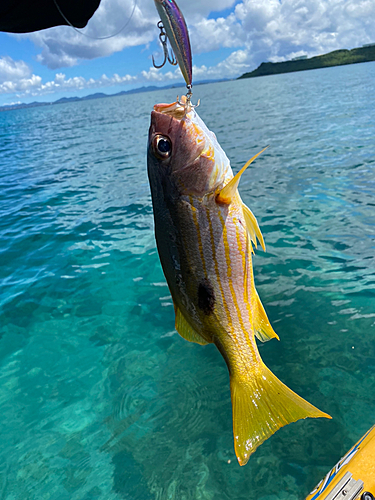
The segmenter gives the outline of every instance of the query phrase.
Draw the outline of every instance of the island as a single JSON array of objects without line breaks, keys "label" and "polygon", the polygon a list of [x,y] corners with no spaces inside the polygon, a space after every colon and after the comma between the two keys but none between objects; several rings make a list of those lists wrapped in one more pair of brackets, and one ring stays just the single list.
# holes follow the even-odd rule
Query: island
[{"label": "island", "polygon": [[237,79],[248,78],[277,74],[295,72],[328,67],[358,63],[375,61],[375,43],[350,50],[344,49],[335,51],[325,54],[309,58],[304,56],[287,61],[274,63],[271,62],[263,63],[256,69],[250,72],[245,73]]}]

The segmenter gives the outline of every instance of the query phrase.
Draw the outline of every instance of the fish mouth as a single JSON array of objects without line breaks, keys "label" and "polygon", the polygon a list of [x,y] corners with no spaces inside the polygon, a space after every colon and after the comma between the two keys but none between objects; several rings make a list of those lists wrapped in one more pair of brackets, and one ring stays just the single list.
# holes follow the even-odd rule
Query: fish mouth
[{"label": "fish mouth", "polygon": [[158,104],[154,105],[154,111],[167,115],[171,116],[176,119],[181,120],[192,110],[192,105],[191,107],[190,101],[187,100],[186,96],[182,96],[180,100],[177,96],[177,100],[174,102],[169,104],[163,103]]},{"label": "fish mouth", "polygon": [[[170,116],[171,120],[168,131],[172,130],[172,122],[174,118],[189,131],[192,143],[193,139],[197,148],[196,154],[190,163],[193,163],[198,160],[201,155],[209,159],[214,160],[214,149],[211,143],[208,139],[207,135],[212,135],[216,142],[216,138],[214,134],[208,130],[206,135],[200,124],[196,122],[198,117],[194,110],[195,106],[191,105],[190,101],[184,94],[179,100],[178,96],[176,101],[170,104],[162,103],[154,105],[154,112],[159,113],[164,116]],[[162,123],[165,118],[162,118]]]},{"label": "fish mouth", "polygon": [[172,142],[174,150],[171,154],[175,157],[176,151],[179,150],[179,156],[183,162],[183,169],[188,168],[193,164],[197,162],[201,156],[210,156],[211,152],[213,158],[213,151],[205,151],[206,145],[206,139],[202,130],[194,122],[194,117],[186,113],[186,109],[183,102],[177,101],[170,104],[156,104],[151,114],[151,124],[149,132],[149,147],[157,134],[169,139]]}]

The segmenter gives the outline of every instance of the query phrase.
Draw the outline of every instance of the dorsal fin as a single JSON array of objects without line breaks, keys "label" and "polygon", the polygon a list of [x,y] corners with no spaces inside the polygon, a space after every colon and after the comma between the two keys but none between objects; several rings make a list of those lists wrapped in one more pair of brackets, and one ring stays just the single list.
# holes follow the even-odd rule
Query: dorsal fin
[{"label": "dorsal fin", "polygon": [[230,204],[236,193],[240,179],[242,175],[247,168],[260,154],[266,150],[270,146],[266,146],[266,147],[250,159],[242,168],[236,175],[236,176],[231,179],[227,185],[223,187],[216,197],[216,201],[219,203]]},{"label": "dorsal fin", "polygon": [[242,202],[242,206],[246,224],[247,229],[250,235],[251,239],[254,243],[257,249],[257,243],[256,238],[258,237],[260,243],[264,251],[266,251],[264,240],[256,218],[250,209]]},{"label": "dorsal fin", "polygon": [[270,323],[268,318],[255,287],[254,288],[255,293],[254,308],[254,314],[253,323],[254,331],[256,336],[260,341],[265,342],[274,338],[280,339],[274,331]]},{"label": "dorsal fin", "polygon": [[180,310],[176,305],[175,307],[175,327],[180,336],[189,341],[197,343],[201,345],[207,345],[209,342],[205,339],[189,324]]}]

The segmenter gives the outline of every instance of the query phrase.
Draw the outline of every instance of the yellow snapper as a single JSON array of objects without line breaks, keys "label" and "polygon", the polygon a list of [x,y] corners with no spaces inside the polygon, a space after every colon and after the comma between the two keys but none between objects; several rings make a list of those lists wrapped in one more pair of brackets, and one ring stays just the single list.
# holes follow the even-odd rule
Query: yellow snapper
[{"label": "yellow snapper", "polygon": [[234,177],[227,157],[213,133],[209,130],[193,108],[183,99],[179,102],[155,105],[151,117],[148,147],[148,173],[151,189],[157,246],[163,270],[174,302],[176,331],[185,339],[202,345],[214,343],[224,358],[229,370],[233,417],[234,446],[239,465],[245,465],[256,448],[282,426],[306,417],[331,417],[317,409],[283,384],[264,364],[258,351],[255,336],[263,342],[278,336],[272,328],[255,288],[252,265],[252,243],[256,245],[256,236],[264,249],[264,241],[255,217],[241,199],[237,189],[240,177],[245,169],[257,155]]}]

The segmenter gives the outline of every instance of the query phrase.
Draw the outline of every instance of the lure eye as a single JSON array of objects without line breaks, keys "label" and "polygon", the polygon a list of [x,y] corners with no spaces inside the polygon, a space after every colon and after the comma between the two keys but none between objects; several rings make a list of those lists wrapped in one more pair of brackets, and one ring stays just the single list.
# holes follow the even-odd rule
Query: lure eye
[{"label": "lure eye", "polygon": [[153,149],[155,154],[159,159],[163,160],[169,158],[171,154],[172,150],[172,145],[170,140],[168,137],[160,135],[156,135],[154,139],[153,140]]}]

